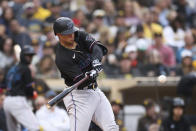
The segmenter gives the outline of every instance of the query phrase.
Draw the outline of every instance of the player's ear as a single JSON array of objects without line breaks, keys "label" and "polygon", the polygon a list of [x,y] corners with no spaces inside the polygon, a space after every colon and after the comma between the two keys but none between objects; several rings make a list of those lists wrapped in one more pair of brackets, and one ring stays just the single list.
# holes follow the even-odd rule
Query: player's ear
[{"label": "player's ear", "polygon": [[58,32],[55,36],[56,40],[60,41],[59,40],[59,36]]},{"label": "player's ear", "polygon": [[60,33],[56,33],[56,37],[58,37],[58,38],[62,36]]}]

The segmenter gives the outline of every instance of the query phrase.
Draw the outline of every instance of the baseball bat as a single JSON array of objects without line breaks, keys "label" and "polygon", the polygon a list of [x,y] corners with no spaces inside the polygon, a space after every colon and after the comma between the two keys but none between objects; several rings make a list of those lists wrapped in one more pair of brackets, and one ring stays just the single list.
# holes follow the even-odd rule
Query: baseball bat
[{"label": "baseball bat", "polygon": [[50,108],[59,102],[73,90],[78,87],[78,86],[89,78],[89,76],[87,76],[85,77],[76,83],[72,86],[65,89],[60,93],[53,98],[47,103],[47,107]]}]

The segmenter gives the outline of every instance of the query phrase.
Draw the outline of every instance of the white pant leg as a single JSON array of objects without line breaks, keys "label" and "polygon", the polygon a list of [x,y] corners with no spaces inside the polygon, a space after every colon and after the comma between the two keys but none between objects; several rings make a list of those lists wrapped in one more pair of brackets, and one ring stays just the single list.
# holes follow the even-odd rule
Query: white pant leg
[{"label": "white pant leg", "polygon": [[104,93],[99,89],[98,89],[95,91],[99,94],[100,98],[101,98],[99,103],[97,107],[93,116],[93,119],[92,119],[97,125],[105,131],[119,131],[119,128],[115,121],[115,120],[112,108],[110,103]]},{"label": "white pant leg", "polygon": [[64,103],[67,109],[68,114],[70,118],[70,123],[71,131],[88,131],[92,117],[99,101],[100,99],[100,98],[96,92],[97,91],[91,90],[73,90],[69,95],[64,98]]},{"label": "white pant leg", "polygon": [[[5,110],[7,110],[7,114],[8,113],[13,117],[14,117],[17,122],[21,124],[30,131],[38,131],[39,129],[39,125],[38,121],[32,111],[30,107],[27,102],[26,98],[21,96],[15,96],[9,97],[10,96],[6,97],[4,104]],[[9,124],[8,122],[8,126],[9,128]]]},{"label": "white pant leg", "polygon": [[16,120],[11,114],[9,110],[10,110],[9,107],[9,106],[10,105],[6,104],[5,103],[9,103],[10,102],[6,99],[5,98],[4,103],[4,105],[3,106],[6,118],[7,130],[10,131],[20,131],[21,130],[19,124]]}]

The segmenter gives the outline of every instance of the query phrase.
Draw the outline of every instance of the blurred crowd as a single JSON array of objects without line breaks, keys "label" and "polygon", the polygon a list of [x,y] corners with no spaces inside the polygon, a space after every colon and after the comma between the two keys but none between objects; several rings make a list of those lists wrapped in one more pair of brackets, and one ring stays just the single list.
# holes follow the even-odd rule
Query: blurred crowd
[{"label": "blurred crowd", "polygon": [[18,49],[16,45],[22,47],[28,44],[33,46],[36,51],[32,64],[35,71],[35,76],[42,78],[59,78],[60,76],[54,63],[54,56],[55,48],[58,43],[58,39],[54,35],[52,28],[53,21],[60,16],[71,17],[77,27],[90,33],[97,40],[102,42],[109,50],[108,54],[103,61],[104,65],[104,77],[124,78],[138,76],[157,76],[161,75],[172,76],[181,76],[187,74],[196,68],[196,2],[193,0],[111,0],[44,0],[2,0],[0,3],[0,60],[1,58],[0,69],[5,73],[10,66],[16,63],[18,59],[17,56]]},{"label": "blurred crowd", "polygon": [[167,105],[162,105],[161,103],[158,107],[156,102],[149,98],[144,100],[143,105],[145,108],[145,115],[139,118],[138,122],[137,131],[192,131],[191,124],[190,120],[185,116],[186,106],[185,102],[182,98],[178,97],[173,98],[165,99],[164,102],[167,102]]}]

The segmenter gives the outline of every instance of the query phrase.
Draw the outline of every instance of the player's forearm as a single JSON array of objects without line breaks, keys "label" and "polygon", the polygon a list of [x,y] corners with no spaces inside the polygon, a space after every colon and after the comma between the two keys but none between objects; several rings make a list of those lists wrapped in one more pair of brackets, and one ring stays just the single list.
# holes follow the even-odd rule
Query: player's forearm
[{"label": "player's forearm", "polygon": [[94,60],[97,59],[100,61],[101,61],[103,56],[103,52],[101,48],[97,45],[95,44],[93,47],[92,52],[92,56]]}]

